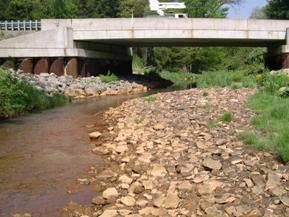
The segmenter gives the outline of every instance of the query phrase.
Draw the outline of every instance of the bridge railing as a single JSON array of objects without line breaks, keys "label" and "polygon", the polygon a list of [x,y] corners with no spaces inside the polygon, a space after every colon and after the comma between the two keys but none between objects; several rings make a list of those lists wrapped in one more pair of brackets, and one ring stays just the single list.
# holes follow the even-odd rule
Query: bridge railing
[{"label": "bridge railing", "polygon": [[3,31],[40,31],[41,29],[41,21],[39,20],[31,20],[27,21],[0,21],[0,30]]}]

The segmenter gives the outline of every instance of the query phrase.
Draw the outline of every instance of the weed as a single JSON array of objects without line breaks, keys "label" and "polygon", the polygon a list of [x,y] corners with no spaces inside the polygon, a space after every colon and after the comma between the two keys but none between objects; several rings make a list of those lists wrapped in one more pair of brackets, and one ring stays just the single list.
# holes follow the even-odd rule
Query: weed
[{"label": "weed", "polygon": [[240,134],[240,138],[247,144],[253,147],[254,148],[261,150],[268,148],[268,142],[264,139],[261,138],[255,134],[251,132],[244,132]]},{"label": "weed", "polygon": [[234,115],[233,114],[229,112],[225,112],[222,116],[220,116],[219,120],[223,122],[227,122],[228,123],[232,121],[233,121],[234,117]]},{"label": "weed", "polygon": [[231,87],[233,90],[240,89],[242,87],[242,83],[233,82],[231,85]]},{"label": "weed", "polygon": [[206,97],[210,94],[207,92],[203,92],[202,96],[203,95],[205,97]]},{"label": "weed", "polygon": [[154,95],[151,95],[144,97],[144,100],[148,102],[152,102],[157,100],[157,97]]},{"label": "weed", "polygon": [[208,128],[213,128],[217,126],[217,122],[214,120],[209,120],[207,124],[208,126]]},{"label": "weed", "polygon": [[141,116],[140,117],[136,117],[135,119],[135,123],[138,124],[142,124],[144,122],[145,118]]},{"label": "weed", "polygon": [[109,72],[105,75],[99,75],[100,80],[105,83],[109,83],[114,82],[119,80],[119,78],[113,73]]}]

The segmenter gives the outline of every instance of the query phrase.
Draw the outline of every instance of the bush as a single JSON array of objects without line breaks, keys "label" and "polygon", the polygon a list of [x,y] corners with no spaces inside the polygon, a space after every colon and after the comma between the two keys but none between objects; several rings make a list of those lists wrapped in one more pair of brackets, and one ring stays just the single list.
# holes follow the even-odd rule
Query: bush
[{"label": "bush", "polygon": [[[259,82],[258,82],[261,87],[263,87],[264,90],[271,93],[275,95],[279,95],[280,94],[279,92],[280,88],[285,87],[289,87],[289,78],[287,74],[280,73],[273,75],[268,74],[270,73],[266,73],[262,75],[258,75],[258,77],[257,77]],[[286,97],[286,94],[285,95]]]},{"label": "bush", "polygon": [[113,73],[109,72],[105,75],[101,74],[99,77],[101,81],[105,83],[109,83],[114,82],[119,80],[119,78]]},{"label": "bush", "polygon": [[0,119],[6,118],[13,117],[20,115],[21,113],[34,111],[41,110],[54,107],[68,102],[68,98],[60,94],[56,94],[52,96],[48,96],[43,92],[38,90],[29,84],[23,81],[20,81],[13,77],[6,71],[0,68]]}]

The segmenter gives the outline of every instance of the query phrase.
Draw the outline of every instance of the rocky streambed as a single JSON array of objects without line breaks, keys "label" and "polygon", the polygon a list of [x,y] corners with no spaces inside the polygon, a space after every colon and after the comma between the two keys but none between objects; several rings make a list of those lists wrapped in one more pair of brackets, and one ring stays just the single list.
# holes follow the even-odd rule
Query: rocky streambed
[{"label": "rocky streambed", "polygon": [[[260,216],[272,217],[289,216],[288,173],[289,167],[280,163],[271,152],[263,151],[256,151],[245,145],[239,138],[239,133],[251,128],[250,121],[254,114],[247,109],[245,104],[247,99],[256,90],[246,89],[233,90],[226,88],[222,89],[196,89],[158,94],[149,100],[145,98],[134,99],[95,117],[99,121],[104,121],[103,128],[91,128],[89,131],[93,146],[92,152],[103,157],[106,161],[106,165],[101,168],[91,167],[88,177],[82,177],[78,181],[83,184],[93,185],[97,192],[92,200],[92,206],[83,206],[72,203],[64,209],[64,216],[80,216],[84,217],[93,216],[109,217],[118,216],[188,216],[192,217],[199,216],[222,217],[231,216],[262,217]],[[225,123],[218,118],[225,112],[230,112],[235,115],[233,121]]]},{"label": "rocky streambed", "polygon": [[129,76],[125,77],[120,77],[119,80],[107,83],[101,81],[100,77],[96,76],[74,78],[71,76],[63,75],[65,76],[58,76],[53,73],[49,74],[48,73],[34,74],[22,73],[19,71],[16,72],[12,70],[12,75],[18,79],[26,81],[38,89],[41,90],[50,95],[57,93],[62,94],[74,98],[84,98],[100,96],[105,96],[122,95],[129,94],[146,92],[151,89],[156,88],[162,88],[167,86],[172,83],[160,78],[156,79],[151,79],[146,77],[134,75]]}]

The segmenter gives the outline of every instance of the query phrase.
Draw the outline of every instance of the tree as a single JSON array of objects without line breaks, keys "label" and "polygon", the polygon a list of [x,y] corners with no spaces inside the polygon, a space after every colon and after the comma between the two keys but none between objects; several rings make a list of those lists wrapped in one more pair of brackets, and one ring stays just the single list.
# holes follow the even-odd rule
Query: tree
[{"label": "tree", "polygon": [[64,18],[77,18],[79,13],[78,9],[78,5],[76,0],[53,0],[51,10],[52,14],[51,12],[53,18],[59,18],[57,19]]},{"label": "tree", "polygon": [[4,19],[15,20],[24,20],[37,19],[41,19],[42,17],[41,4],[40,0],[10,0],[8,4],[4,7],[2,8],[6,8],[6,11]]},{"label": "tree", "polygon": [[1,0],[0,3],[0,9],[1,7],[0,14],[0,20],[6,20],[8,18],[7,15],[7,7],[9,3],[9,0]]},{"label": "tree", "polygon": [[92,10],[91,11],[90,14],[87,14],[89,15],[84,17],[97,18],[113,17],[117,17],[117,16],[119,9],[119,0],[88,0],[87,3],[87,7]]},{"label": "tree", "polygon": [[268,17],[268,18],[273,19],[289,19],[289,4],[288,0],[269,0],[268,4],[265,9],[265,12]]},{"label": "tree", "polygon": [[148,6],[148,1],[146,0],[120,0],[119,7],[119,9],[118,16],[123,17],[131,17],[132,15],[135,17],[142,17],[145,11]]},{"label": "tree", "polygon": [[186,7],[186,12],[189,16],[190,17],[209,18],[216,17],[214,18],[221,17],[226,17],[228,13],[229,9],[228,6],[233,5],[239,4],[242,0],[183,0],[186,4],[187,8]]}]

